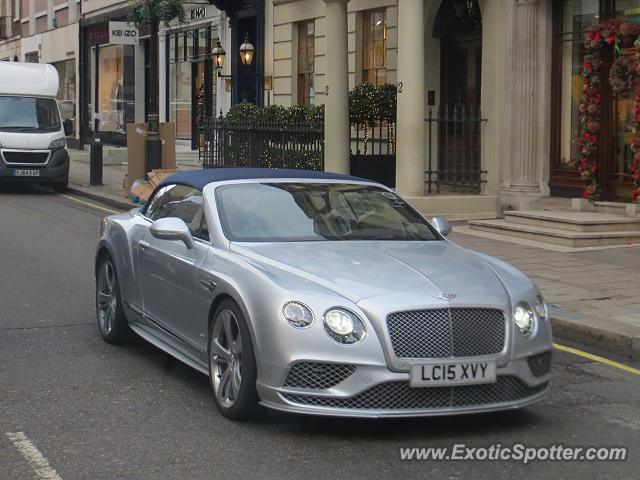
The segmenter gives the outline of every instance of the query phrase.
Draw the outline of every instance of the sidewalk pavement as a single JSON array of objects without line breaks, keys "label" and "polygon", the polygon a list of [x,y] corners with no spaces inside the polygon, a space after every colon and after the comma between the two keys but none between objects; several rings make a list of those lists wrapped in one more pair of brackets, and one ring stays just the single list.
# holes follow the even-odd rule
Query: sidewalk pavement
[{"label": "sidewalk pavement", "polygon": [[[510,263],[528,275],[540,289],[549,305],[554,336],[568,339],[640,360],[640,247],[634,246],[590,250],[570,253],[557,252],[522,244],[481,237],[460,232],[455,227],[449,239],[467,248],[485,253]],[[127,171],[127,165],[104,165],[103,170],[103,185],[95,186],[89,185],[89,165],[75,158],[71,149],[71,160],[69,192],[94,199],[118,209],[126,210],[136,207],[123,193],[123,176]],[[179,161],[178,170],[196,169],[200,167],[195,161]]]}]

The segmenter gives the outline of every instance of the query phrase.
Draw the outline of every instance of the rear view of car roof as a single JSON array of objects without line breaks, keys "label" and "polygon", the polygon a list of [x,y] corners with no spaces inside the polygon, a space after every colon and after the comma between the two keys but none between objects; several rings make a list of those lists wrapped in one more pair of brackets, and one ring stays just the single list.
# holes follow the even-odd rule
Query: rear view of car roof
[{"label": "rear view of car roof", "polygon": [[273,179],[304,179],[366,181],[371,181],[362,178],[328,172],[303,170],[289,169],[249,168],[211,168],[213,169],[195,170],[178,172],[163,180],[158,187],[168,184],[177,183],[188,185],[201,191],[207,184],[215,182],[234,180]]}]

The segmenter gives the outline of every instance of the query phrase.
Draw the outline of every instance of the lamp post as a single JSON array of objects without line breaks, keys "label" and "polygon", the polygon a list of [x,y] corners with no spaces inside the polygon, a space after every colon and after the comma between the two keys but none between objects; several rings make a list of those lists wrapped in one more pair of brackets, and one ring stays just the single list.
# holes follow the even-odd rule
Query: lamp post
[{"label": "lamp post", "polygon": [[149,90],[149,97],[148,128],[145,146],[145,171],[148,172],[154,169],[158,169],[162,167],[162,144],[159,135],[159,89],[158,54],[158,20],[155,16],[151,18],[150,31],[150,45],[149,52],[150,56],[149,63],[150,67]]}]

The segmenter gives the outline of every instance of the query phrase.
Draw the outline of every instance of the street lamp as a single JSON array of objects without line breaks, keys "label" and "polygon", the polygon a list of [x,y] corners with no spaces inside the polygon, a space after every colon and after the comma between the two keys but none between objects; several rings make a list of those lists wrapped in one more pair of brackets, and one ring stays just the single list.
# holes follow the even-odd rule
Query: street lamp
[{"label": "street lamp", "polygon": [[223,65],[225,54],[226,56],[226,52],[225,50],[222,46],[219,40],[218,40],[216,45],[212,51],[212,54],[214,58],[216,66],[217,69],[221,69]]},{"label": "street lamp", "polygon": [[[242,64],[247,66],[251,65],[253,59],[255,48],[253,44],[250,41],[248,32],[246,33],[243,42],[240,46],[239,51],[241,58]],[[211,53],[214,59],[216,68],[218,72],[218,77],[227,78],[231,78],[231,76],[221,74],[221,70],[223,66],[224,60],[226,53],[219,40],[218,40],[215,47],[212,49]]]},{"label": "street lamp", "polygon": [[246,33],[244,39],[244,40],[239,49],[243,65],[251,65],[255,48],[252,43],[250,43],[249,35],[250,34]]}]

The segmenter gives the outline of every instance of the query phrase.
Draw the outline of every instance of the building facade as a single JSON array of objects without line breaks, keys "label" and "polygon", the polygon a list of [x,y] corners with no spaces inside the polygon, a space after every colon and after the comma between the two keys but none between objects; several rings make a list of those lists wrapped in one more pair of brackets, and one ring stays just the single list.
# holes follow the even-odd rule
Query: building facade
[{"label": "building facade", "polygon": [[76,119],[78,83],[78,20],[80,9],[80,2],[73,0],[41,0],[37,1],[1,0],[0,5],[0,60],[43,63],[50,63],[57,69],[60,76],[60,84],[58,99],[63,120],[70,119],[75,127],[69,143],[77,136],[77,124]]},{"label": "building facade", "polygon": [[[579,112],[583,94],[582,71],[585,52],[584,38],[593,24],[611,17],[634,22],[639,18],[640,0],[273,0],[272,54],[273,96],[275,104],[326,104],[326,169],[349,172],[348,152],[354,148],[347,117],[348,106],[342,87],[350,89],[366,80],[375,85],[390,83],[397,85],[396,188],[424,212],[455,217],[491,216],[507,208],[525,208],[542,196],[582,196],[584,184],[580,177]],[[603,124],[610,147],[600,153],[602,197],[606,200],[631,201],[631,96],[603,92]],[[479,193],[461,194],[443,186],[439,194],[426,195],[430,157],[441,173],[464,168],[483,173]],[[450,125],[426,122],[431,109],[433,118],[481,112],[481,120],[472,132],[462,133]],[[620,54],[633,55],[631,47]]]},{"label": "building facade", "polygon": [[18,61],[20,57],[20,41],[22,32],[21,21],[21,2],[18,0],[2,0],[0,3],[0,61]]}]

